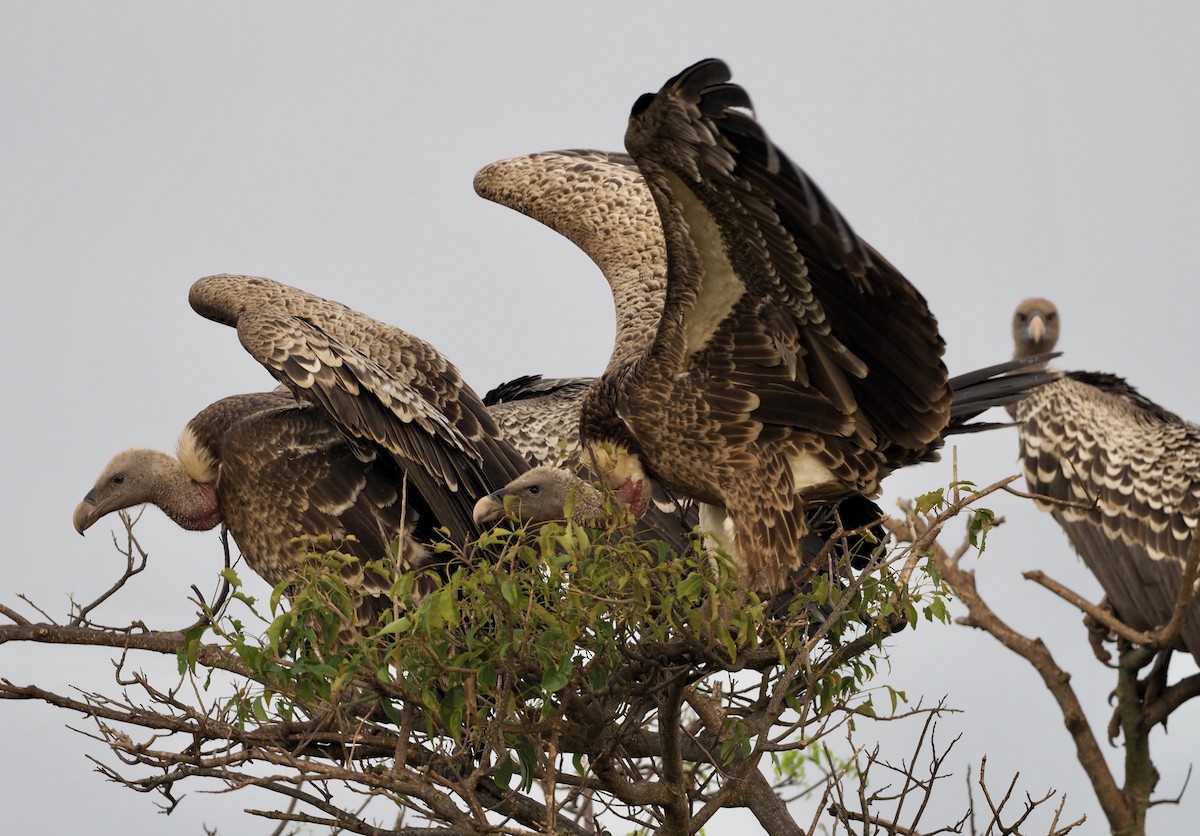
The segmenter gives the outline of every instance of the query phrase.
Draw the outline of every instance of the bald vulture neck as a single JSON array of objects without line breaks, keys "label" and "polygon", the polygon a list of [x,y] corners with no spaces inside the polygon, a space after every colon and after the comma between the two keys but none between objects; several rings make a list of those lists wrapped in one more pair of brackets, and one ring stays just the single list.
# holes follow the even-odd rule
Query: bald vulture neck
[{"label": "bald vulture neck", "polygon": [[148,469],[151,475],[148,482],[149,494],[144,500],[156,505],[179,526],[187,530],[209,530],[218,525],[222,520],[218,506],[215,483],[209,482],[197,482],[190,477],[184,465],[177,459],[163,452],[145,450]]}]

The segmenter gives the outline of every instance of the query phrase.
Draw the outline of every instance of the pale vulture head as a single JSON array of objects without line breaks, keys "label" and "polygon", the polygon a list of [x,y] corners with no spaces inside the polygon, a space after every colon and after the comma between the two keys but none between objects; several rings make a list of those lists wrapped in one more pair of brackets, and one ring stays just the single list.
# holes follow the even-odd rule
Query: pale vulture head
[{"label": "pale vulture head", "polygon": [[194,481],[189,477],[180,461],[164,453],[148,449],[134,448],[117,454],[102,471],[95,484],[75,509],[72,520],[75,528],[81,535],[99,519],[110,513],[146,503],[154,503],[179,525],[190,530],[208,530],[221,522],[213,485]]},{"label": "pale vulture head", "polygon": [[568,519],[567,508],[571,510],[570,519],[585,525],[601,525],[607,518],[602,495],[599,490],[567,469],[550,466],[540,466],[527,471],[500,489],[480,499],[473,508],[474,521],[481,526],[495,522],[507,513],[526,523]]},{"label": "pale vulture head", "polygon": [[1052,351],[1055,347],[1059,338],[1060,326],[1057,308],[1052,302],[1043,298],[1028,298],[1019,303],[1013,317],[1012,330],[1014,341],[1014,358],[1027,357]]}]

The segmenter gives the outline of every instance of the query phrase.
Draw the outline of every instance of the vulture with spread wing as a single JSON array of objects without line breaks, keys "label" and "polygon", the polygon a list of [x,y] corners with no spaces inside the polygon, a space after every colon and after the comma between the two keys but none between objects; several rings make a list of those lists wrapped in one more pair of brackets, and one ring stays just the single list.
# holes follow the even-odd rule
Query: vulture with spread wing
[{"label": "vulture with spread wing", "polygon": [[[1142,396],[1121,378],[1104,373],[1070,372],[1015,405],[1025,477],[1031,493],[1057,502],[1039,501],[1038,505],[1052,514],[1089,570],[1095,575],[1120,620],[1144,632],[1164,625],[1171,619],[1178,599],[1183,565],[1194,540],[1194,533],[1200,514],[1200,429]],[[1018,358],[1053,348],[1058,338],[1059,324],[1056,306],[1044,299],[1023,300],[1014,315],[1013,330]],[[1179,643],[1200,663],[1200,605],[1193,604],[1183,625]]]},{"label": "vulture with spread wing", "polygon": [[[608,370],[621,368],[650,344],[662,314],[667,292],[667,260],[662,228],[654,201],[631,157],[626,154],[589,150],[536,153],[493,162],[478,172],[473,183],[480,196],[530,216],[571,240],[599,266],[610,287],[615,309],[616,333]],[[527,523],[562,518],[564,506],[570,502],[576,522],[601,526],[607,522],[604,497],[573,472],[586,467],[580,460],[580,411],[593,378],[549,379],[527,375],[497,387],[484,396],[504,434],[538,466],[478,501],[474,512],[480,525],[496,521],[505,511],[504,499],[510,497],[510,511]],[[849,505],[811,510],[809,527],[815,534],[804,541],[803,550],[810,558],[822,553],[826,539],[838,531],[864,529],[884,516],[879,507],[865,497],[855,497]],[[651,479],[648,507],[648,533],[656,532],[677,549],[683,546],[672,522],[676,520],[685,532],[699,521],[694,501],[678,498]],[[849,539],[844,550],[862,558],[885,536],[881,527]],[[552,439],[562,440],[558,456],[530,455]],[[534,413],[524,404],[537,404]],[[567,470],[549,466],[560,462]]]},{"label": "vulture with spread wing", "polygon": [[773,594],[816,570],[801,557],[810,505],[878,491],[878,482],[896,467],[934,458],[944,433],[967,428],[966,419],[1043,381],[1039,376],[995,377],[1022,364],[1003,366],[968,381],[957,400],[941,360],[943,343],[923,297],[881,256],[857,237],[815,185],[778,150],[745,111],[750,101],[720,61],[701,61],[635,105],[626,139],[629,156],[575,150],[493,163],[475,177],[480,195],[517,209],[570,238],[598,264],[610,284],[617,312],[617,338],[608,368],[583,397],[580,434],[585,456],[608,485],[638,513],[649,505],[652,479],[701,502],[701,526],[740,558],[748,586]]},{"label": "vulture with spread wing", "polygon": [[[367,562],[394,553],[398,570],[416,568],[428,560],[426,545],[438,539],[435,528],[447,528],[452,542],[462,545],[478,533],[471,516],[475,497],[500,481],[511,480],[529,467],[524,458],[503,438],[480,398],[464,383],[456,368],[428,343],[342,305],[267,279],[224,275],[197,280],[188,297],[194,309],[207,318],[235,327],[242,345],[286,388],[270,393],[234,396],[212,404],[188,423],[179,440],[176,457],[150,450],[133,449],[116,455],[74,513],[74,524],[80,534],[108,512],[152,502],[185,529],[209,529],[224,521],[252,569],[273,585],[296,577],[301,553],[292,538],[312,534]],[[378,581],[358,563],[346,569],[363,587],[365,606],[358,616],[370,617],[380,603]]]}]

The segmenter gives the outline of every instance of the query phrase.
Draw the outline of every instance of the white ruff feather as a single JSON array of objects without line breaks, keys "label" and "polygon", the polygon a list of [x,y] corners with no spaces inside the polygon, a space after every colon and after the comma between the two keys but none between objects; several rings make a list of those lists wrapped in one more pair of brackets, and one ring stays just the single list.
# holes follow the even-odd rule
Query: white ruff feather
[{"label": "white ruff feather", "polygon": [[178,439],[176,447],[176,455],[189,477],[196,482],[204,484],[210,484],[216,481],[217,473],[217,463],[215,457],[204,447],[200,443],[193,430],[189,427],[185,427]]}]

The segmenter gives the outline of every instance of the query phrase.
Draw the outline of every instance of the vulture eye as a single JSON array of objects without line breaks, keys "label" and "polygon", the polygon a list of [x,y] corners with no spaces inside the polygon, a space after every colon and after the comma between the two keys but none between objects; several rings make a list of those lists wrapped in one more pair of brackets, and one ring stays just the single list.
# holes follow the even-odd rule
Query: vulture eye
[{"label": "vulture eye", "polygon": [[528,493],[533,496],[539,495],[541,490],[539,486],[534,485],[529,487]]},{"label": "vulture eye", "polygon": [[1027,321],[1028,317],[1026,313],[1022,312],[1018,312],[1016,316],[1018,322],[1023,323]]},{"label": "vulture eye", "polygon": [[117,485],[123,484],[126,478],[124,474],[116,474],[112,479],[112,484]]},{"label": "vulture eye", "polygon": [[1046,317],[1047,321],[1054,321],[1057,317],[1057,312],[1047,312]]}]

